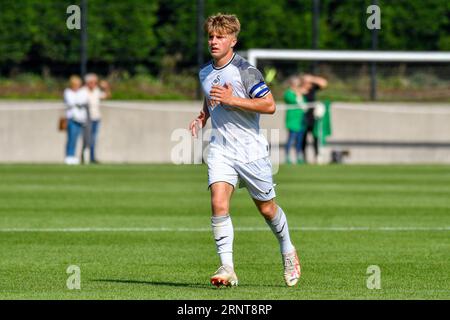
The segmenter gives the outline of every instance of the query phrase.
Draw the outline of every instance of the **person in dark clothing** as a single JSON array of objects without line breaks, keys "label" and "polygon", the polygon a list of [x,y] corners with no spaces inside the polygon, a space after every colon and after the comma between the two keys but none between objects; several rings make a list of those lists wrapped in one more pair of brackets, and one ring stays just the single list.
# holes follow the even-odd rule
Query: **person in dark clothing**
[{"label": "person in dark clothing", "polygon": [[315,76],[308,74],[304,74],[306,75],[301,76],[301,89],[305,92],[304,99],[308,106],[304,116],[304,122],[303,126],[305,129],[302,146],[303,150],[303,158],[306,163],[307,160],[306,155],[306,151],[308,138],[308,134],[311,134],[313,136],[315,161],[316,163],[319,155],[318,139],[313,133],[315,122],[315,118],[314,113],[316,98],[316,91],[326,88],[328,84],[327,80],[321,77]]}]

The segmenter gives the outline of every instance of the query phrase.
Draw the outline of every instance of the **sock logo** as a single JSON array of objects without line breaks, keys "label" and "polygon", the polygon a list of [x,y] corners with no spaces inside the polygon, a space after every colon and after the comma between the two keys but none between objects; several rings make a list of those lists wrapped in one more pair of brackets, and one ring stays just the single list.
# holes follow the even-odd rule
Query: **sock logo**
[{"label": "sock logo", "polygon": [[224,236],[222,237],[218,238],[220,239],[215,239],[216,243],[217,242],[223,239],[228,237],[229,236]]},{"label": "sock logo", "polygon": [[282,227],[280,231],[277,232],[277,234],[280,234],[283,230],[286,224],[286,222],[285,222]]}]

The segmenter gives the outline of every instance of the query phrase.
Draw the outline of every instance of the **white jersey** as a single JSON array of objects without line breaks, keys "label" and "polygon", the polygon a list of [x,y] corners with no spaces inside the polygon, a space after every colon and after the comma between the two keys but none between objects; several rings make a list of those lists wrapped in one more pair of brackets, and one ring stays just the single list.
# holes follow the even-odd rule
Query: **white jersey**
[{"label": "white jersey", "polygon": [[[266,139],[260,131],[259,122],[260,114],[256,112],[246,111],[233,106],[223,105],[211,106],[208,102],[208,107],[213,131],[211,136],[210,145],[210,155],[218,154],[246,163],[267,157],[269,153],[269,147]],[[227,83],[231,84],[233,88],[233,95],[238,97],[251,99],[256,98],[261,98],[267,95],[270,91],[264,81],[262,74],[242,57],[235,53],[230,61],[220,68],[215,67],[212,61],[204,65],[199,72],[199,77],[207,102],[210,98],[209,94],[212,86],[217,85],[223,86]]]}]

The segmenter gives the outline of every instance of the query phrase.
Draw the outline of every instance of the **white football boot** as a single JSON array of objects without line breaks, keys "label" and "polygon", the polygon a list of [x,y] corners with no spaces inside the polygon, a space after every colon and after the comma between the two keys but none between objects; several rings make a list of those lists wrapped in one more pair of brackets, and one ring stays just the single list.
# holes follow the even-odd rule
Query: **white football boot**
[{"label": "white football boot", "polygon": [[211,284],[217,287],[224,286],[230,287],[231,286],[237,286],[238,284],[238,279],[232,267],[228,265],[222,265],[214,274],[211,278],[210,280]]},{"label": "white football boot", "polygon": [[301,275],[301,268],[299,259],[296,250],[286,254],[282,254],[284,269],[284,278],[287,286],[291,287],[292,286],[296,285]]}]

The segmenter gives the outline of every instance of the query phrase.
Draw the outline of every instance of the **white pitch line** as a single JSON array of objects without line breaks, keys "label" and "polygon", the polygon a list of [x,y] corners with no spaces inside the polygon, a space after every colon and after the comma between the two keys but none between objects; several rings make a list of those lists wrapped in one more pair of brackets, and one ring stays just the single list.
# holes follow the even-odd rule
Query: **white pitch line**
[{"label": "white pitch line", "polygon": [[[106,228],[88,227],[86,228],[0,228],[0,233],[13,233],[40,232],[45,233],[58,232],[65,233],[102,232],[211,232],[211,228],[171,228],[167,227],[153,228],[150,227],[146,228]],[[387,231],[391,232],[402,231],[450,231],[450,226],[445,227],[291,227],[290,230],[295,231],[336,231],[340,232],[361,231]],[[268,231],[269,227],[237,227],[234,231],[243,232],[249,232]]]}]

